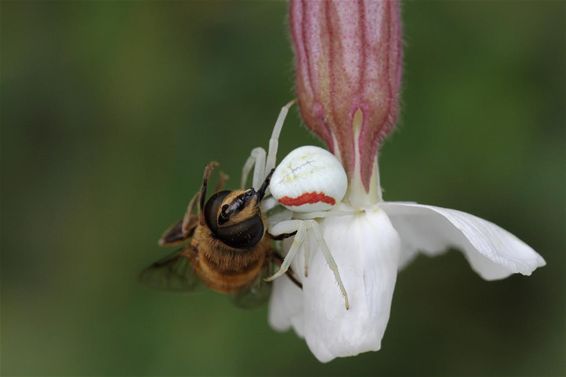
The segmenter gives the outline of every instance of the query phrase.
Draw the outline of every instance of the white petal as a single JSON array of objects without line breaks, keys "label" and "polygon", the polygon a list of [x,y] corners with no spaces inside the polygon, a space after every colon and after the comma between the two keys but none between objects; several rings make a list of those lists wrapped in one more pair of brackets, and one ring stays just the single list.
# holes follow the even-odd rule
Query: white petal
[{"label": "white petal", "polygon": [[392,202],[379,203],[390,217],[393,224],[401,236],[403,244],[403,252],[408,255],[413,254],[418,250],[430,256],[435,256],[451,247],[456,247],[463,251],[472,268],[483,278],[487,280],[503,279],[513,273],[520,273],[524,275],[529,275],[537,268],[545,265],[545,260],[529,246],[507,231],[490,222],[472,215],[456,210],[410,203]]},{"label": "white petal", "polygon": [[[285,274],[275,280],[270,299],[269,307],[268,320],[273,329],[280,331],[285,331],[292,327],[300,338],[304,338],[304,322],[303,293]],[[304,270],[304,259],[302,254],[305,250],[300,250],[298,256],[292,263],[291,268],[300,281],[305,279],[298,273]],[[292,237],[282,241],[282,247],[284,251],[288,251],[293,241]]]},{"label": "white petal", "polygon": [[377,208],[360,214],[325,218],[321,223],[323,235],[338,266],[341,277],[349,296],[350,309],[346,311],[343,299],[330,269],[319,251],[314,254],[309,269],[309,275],[303,282],[305,319],[304,328],[306,341],[310,349],[321,362],[327,362],[336,357],[354,356],[362,352],[379,350],[389,317],[392,297],[396,279],[400,245],[400,238],[385,213]]},{"label": "white petal", "polygon": [[303,292],[285,275],[274,281],[273,290],[270,299],[268,320],[273,329],[280,331],[286,331],[292,326],[299,337],[303,337],[304,332],[303,297]]}]

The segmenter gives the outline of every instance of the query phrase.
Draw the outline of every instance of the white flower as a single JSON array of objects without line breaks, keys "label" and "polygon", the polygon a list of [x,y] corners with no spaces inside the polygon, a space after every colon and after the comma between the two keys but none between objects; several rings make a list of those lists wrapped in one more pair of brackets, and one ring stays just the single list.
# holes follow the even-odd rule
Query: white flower
[{"label": "white flower", "polygon": [[349,179],[348,193],[339,210],[341,215],[317,219],[323,235],[337,266],[351,306],[347,309],[335,279],[320,250],[320,244],[308,238],[303,244],[303,250],[310,247],[309,277],[302,276],[304,257],[294,258],[292,267],[302,278],[303,290],[298,289],[285,275],[275,280],[269,311],[269,322],[275,329],[283,331],[292,327],[299,336],[304,337],[310,349],[320,361],[326,362],[338,357],[353,356],[362,352],[379,350],[387,324],[398,270],[404,267],[420,252],[434,257],[453,247],[461,250],[475,272],[487,280],[503,279],[513,273],[530,275],[534,269],[545,265],[544,259],[518,238],[493,223],[460,211],[412,203],[382,201],[376,155],[380,142],[393,128],[397,119],[402,61],[402,44],[399,5],[398,1],[344,1],[314,2],[291,0],[290,23],[295,54],[297,96],[303,119],[309,128],[325,141],[329,149],[341,160]]},{"label": "white flower", "polygon": [[[354,356],[362,352],[379,350],[389,317],[390,307],[398,270],[407,265],[419,251],[431,256],[438,255],[452,246],[462,250],[474,271],[487,280],[503,279],[513,273],[530,275],[534,269],[545,265],[543,258],[515,236],[494,224],[472,215],[460,211],[412,203],[390,202],[381,202],[350,215],[330,217],[320,221],[325,239],[339,267],[341,276],[350,299],[350,309],[346,311],[332,273],[318,251],[310,261],[308,278],[304,278],[302,293],[286,276],[276,280],[270,304],[269,319],[271,326],[280,331],[293,327],[297,334],[305,338],[310,349],[320,361],[327,362],[336,357]],[[293,267],[294,271],[302,271],[302,258],[296,258]],[[348,210],[343,203],[341,210]]]}]

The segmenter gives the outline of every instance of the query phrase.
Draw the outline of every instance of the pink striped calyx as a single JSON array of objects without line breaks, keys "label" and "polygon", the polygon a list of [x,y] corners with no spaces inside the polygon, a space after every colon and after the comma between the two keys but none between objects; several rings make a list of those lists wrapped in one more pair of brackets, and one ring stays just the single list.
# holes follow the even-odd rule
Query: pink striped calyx
[{"label": "pink striped calyx", "polygon": [[330,151],[337,155],[343,164],[351,183],[355,179],[360,179],[364,190],[369,193],[373,173],[375,175],[377,151],[382,141],[394,128],[398,115],[402,68],[402,47],[400,5],[397,0],[350,0],[324,1],[290,0],[290,26],[295,58],[297,96],[302,117],[307,126],[326,143]]}]

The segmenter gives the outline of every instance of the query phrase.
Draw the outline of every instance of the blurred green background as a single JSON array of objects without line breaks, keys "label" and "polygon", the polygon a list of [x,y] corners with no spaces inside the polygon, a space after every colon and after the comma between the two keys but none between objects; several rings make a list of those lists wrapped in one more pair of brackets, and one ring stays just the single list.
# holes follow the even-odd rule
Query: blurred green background
[{"label": "blurred green background", "polygon": [[[236,185],[242,165],[252,147],[266,144],[280,107],[293,97],[293,69],[284,2],[1,2],[1,374],[6,375],[553,375],[566,374],[566,240],[566,155],[566,2],[406,2],[403,7],[406,47],[403,102],[400,126],[381,151],[382,180],[387,200],[410,200],[464,210],[494,221],[519,236],[543,255],[548,264],[529,278],[517,276],[498,282],[481,281],[457,251],[432,260],[422,256],[400,274],[382,351],[320,365],[294,333],[276,333],[267,325],[267,308],[242,312],[221,295],[205,292],[190,296],[153,292],[138,284],[136,274],[164,252],[155,244],[163,229],[180,217],[190,196],[198,189],[203,165],[212,159],[220,160]],[[281,155],[300,145],[316,143],[293,110],[281,137]]]}]

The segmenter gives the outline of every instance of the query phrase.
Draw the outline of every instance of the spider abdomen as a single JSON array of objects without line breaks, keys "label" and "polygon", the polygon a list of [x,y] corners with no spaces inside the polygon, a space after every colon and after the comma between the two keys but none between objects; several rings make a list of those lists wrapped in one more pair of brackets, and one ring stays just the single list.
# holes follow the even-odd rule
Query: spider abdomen
[{"label": "spider abdomen", "polygon": [[274,198],[281,204],[292,211],[301,212],[323,211],[331,209],[343,199],[347,189],[347,176],[341,164],[334,155],[324,149],[314,146],[303,146],[294,150],[287,155],[276,168],[271,180],[270,190]]}]

